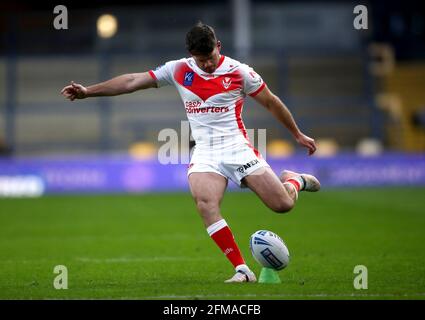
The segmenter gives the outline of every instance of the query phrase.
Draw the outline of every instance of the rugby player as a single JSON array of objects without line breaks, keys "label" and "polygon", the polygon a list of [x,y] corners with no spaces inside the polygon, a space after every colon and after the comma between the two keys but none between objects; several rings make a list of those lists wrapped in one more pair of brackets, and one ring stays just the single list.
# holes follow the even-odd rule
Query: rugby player
[{"label": "rugby player", "polygon": [[267,86],[260,75],[247,65],[221,54],[221,44],[218,40],[212,27],[199,22],[186,33],[186,48],[191,57],[170,61],[155,69],[140,73],[124,74],[104,82],[86,87],[73,82],[62,89],[61,93],[71,101],[91,97],[112,96],[134,92],[138,90],[174,85],[182,98],[196,145],[193,152],[187,173],[191,192],[201,217],[208,233],[234,267],[235,274],[224,282],[256,282],[256,276],[246,264],[232,233],[221,213],[220,206],[229,179],[242,187],[249,187],[273,212],[284,213],[289,211],[294,207],[300,191],[317,191],[321,188],[318,179],[309,174],[284,171],[277,177],[260,153],[254,148],[248,139],[246,130],[241,116],[245,97],[249,96],[272,113],[275,118],[289,130],[295,140],[302,146],[307,148],[310,156],[316,151],[315,141],[300,130],[288,108]]}]

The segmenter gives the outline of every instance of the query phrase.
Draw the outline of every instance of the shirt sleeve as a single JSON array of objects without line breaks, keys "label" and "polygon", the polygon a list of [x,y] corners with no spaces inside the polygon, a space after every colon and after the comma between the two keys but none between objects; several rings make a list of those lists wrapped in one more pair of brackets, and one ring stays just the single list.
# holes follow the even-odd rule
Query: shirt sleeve
[{"label": "shirt sleeve", "polygon": [[244,86],[243,89],[244,93],[253,97],[255,96],[263,90],[266,85],[261,76],[255,72],[252,68],[245,64],[242,64],[240,68],[243,78],[244,82]]},{"label": "shirt sleeve", "polygon": [[176,61],[170,61],[160,66],[159,66],[153,70],[150,70],[149,73],[152,77],[153,78],[157,81],[158,87],[160,87],[173,84],[173,77]]}]

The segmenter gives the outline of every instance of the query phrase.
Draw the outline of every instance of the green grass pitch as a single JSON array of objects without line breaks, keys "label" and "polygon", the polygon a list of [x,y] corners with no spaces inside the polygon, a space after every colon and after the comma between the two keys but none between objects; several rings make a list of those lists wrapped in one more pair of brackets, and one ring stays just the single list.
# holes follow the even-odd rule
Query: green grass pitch
[{"label": "green grass pitch", "polygon": [[[189,193],[132,195],[76,196],[53,196],[36,199],[0,199],[0,299],[324,299],[425,299],[425,230],[424,189],[417,188],[363,189],[326,190],[315,194],[302,193],[296,208],[288,214],[280,215],[269,211],[252,192],[227,193],[223,201],[222,212],[233,231],[247,262],[259,276],[260,267],[252,258],[249,248],[249,236],[258,229],[268,229],[277,233],[284,239],[291,253],[291,261],[287,268],[279,272],[282,284],[224,284],[223,281],[233,275],[233,268],[206,233]],[[355,265],[365,265],[368,269],[368,290],[356,290],[353,286]],[[52,271],[56,265],[65,265],[68,270],[68,290],[57,290],[52,286],[56,274]]]}]

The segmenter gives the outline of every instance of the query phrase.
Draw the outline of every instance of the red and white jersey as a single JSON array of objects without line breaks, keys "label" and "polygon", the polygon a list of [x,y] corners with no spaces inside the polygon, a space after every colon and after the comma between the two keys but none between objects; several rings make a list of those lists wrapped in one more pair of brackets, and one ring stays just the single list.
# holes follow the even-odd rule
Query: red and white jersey
[{"label": "red and white jersey", "polygon": [[212,74],[202,71],[196,64],[194,58],[186,58],[168,62],[154,70],[149,71],[150,75],[155,78],[159,87],[167,85],[175,85],[183,101],[197,149],[207,152],[217,147],[221,149],[230,149],[241,144],[251,145],[247,137],[247,133],[241,117],[245,95],[256,96],[265,86],[263,80],[252,68],[233,59],[221,55],[217,69]]}]

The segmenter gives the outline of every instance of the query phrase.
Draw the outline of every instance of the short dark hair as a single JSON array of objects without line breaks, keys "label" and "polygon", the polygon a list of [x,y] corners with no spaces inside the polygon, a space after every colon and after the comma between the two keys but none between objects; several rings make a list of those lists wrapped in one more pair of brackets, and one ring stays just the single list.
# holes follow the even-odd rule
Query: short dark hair
[{"label": "short dark hair", "polygon": [[217,39],[213,28],[212,27],[201,22],[199,22],[190,29],[186,35],[186,48],[191,54],[196,55],[208,55],[213,51],[217,44]]}]

